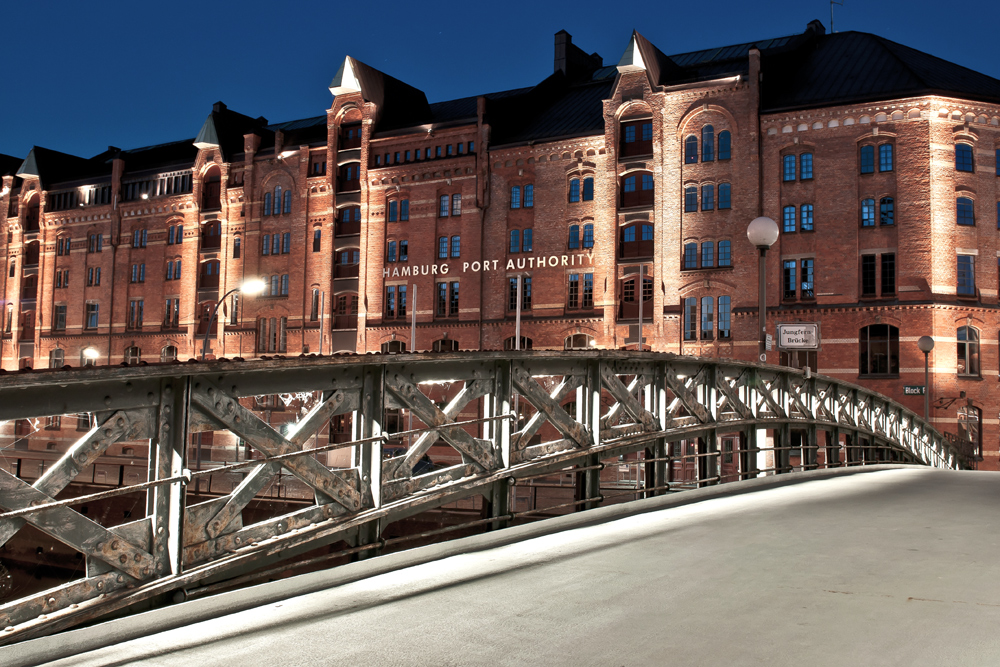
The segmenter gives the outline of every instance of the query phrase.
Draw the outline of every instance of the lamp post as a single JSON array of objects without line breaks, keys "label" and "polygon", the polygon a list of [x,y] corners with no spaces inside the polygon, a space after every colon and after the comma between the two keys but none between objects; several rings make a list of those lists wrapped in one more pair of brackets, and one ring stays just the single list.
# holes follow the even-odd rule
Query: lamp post
[{"label": "lamp post", "polygon": [[203,341],[203,347],[200,360],[204,361],[207,351],[208,340],[211,335],[212,326],[216,318],[219,306],[231,295],[238,292],[251,296],[262,292],[266,286],[262,280],[258,279],[251,279],[230,290],[220,298],[213,309]]},{"label": "lamp post", "polygon": [[747,228],[747,236],[749,240],[759,251],[759,267],[758,271],[759,285],[758,289],[759,303],[759,345],[758,358],[760,362],[766,362],[766,337],[767,333],[766,322],[766,254],[768,250],[777,240],[779,231],[778,227],[773,219],[762,216],[754,219]]},{"label": "lamp post", "polygon": [[925,421],[929,421],[929,366],[928,362],[929,354],[933,349],[935,344],[933,338],[929,336],[922,336],[917,343],[920,350],[924,353],[925,359],[924,410],[924,417]]}]

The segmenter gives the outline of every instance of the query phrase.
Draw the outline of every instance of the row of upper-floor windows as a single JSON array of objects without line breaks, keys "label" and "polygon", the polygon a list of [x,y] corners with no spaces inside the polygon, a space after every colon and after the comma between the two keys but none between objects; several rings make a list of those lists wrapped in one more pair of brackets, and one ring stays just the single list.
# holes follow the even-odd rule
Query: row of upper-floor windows
[{"label": "row of upper-floor windows", "polygon": [[[716,184],[705,184],[701,186],[701,211],[718,210],[732,209],[732,191],[730,183],[719,183],[717,190],[718,195],[716,199]],[[686,213],[699,211],[699,186],[687,186],[684,190],[684,209]]]},{"label": "row of upper-floor windows", "polygon": [[475,142],[471,141],[430,147],[373,154],[373,167],[379,167],[397,164],[451,157],[475,153]]},{"label": "row of upper-floor windows", "polygon": [[192,189],[192,175],[191,171],[187,171],[140,180],[124,182],[122,184],[122,201],[131,201],[169,195],[190,193]]},{"label": "row of upper-floor windows", "polygon": [[[704,125],[701,131],[701,149],[700,154],[701,162],[709,162],[717,160],[731,160],[731,135],[729,131],[720,131],[716,137],[713,125]],[[692,133],[685,138],[684,147],[684,164],[693,164],[699,162],[699,137]]]},{"label": "row of upper-floor windows", "polygon": [[712,241],[705,241],[700,244],[700,253],[698,242],[685,243],[682,264],[684,270],[711,268],[724,268],[732,266],[731,240],[720,240],[717,245],[717,254],[716,250],[716,243]]},{"label": "row of upper-floor windows", "polygon": [[292,194],[291,190],[284,190],[283,193],[280,185],[274,188],[272,200],[272,193],[268,192],[264,194],[263,212],[264,216],[287,214],[292,213]]}]

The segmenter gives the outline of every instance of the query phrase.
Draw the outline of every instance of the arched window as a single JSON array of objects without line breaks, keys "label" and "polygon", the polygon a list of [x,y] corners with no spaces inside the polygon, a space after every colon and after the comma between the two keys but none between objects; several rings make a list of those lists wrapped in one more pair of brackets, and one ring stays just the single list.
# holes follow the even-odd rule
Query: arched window
[{"label": "arched window", "polygon": [[[523,204],[524,208],[533,208],[533,185],[529,184],[524,186],[524,191]],[[584,198],[586,199],[586,195]]]},{"label": "arched window", "polygon": [[685,164],[693,164],[698,162],[698,139],[696,135],[689,135],[685,140],[685,158],[684,160]]},{"label": "arched window", "polygon": [[337,296],[336,307],[333,329],[352,329],[357,327],[358,303],[358,294],[342,294]]},{"label": "arched window", "polygon": [[522,336],[520,339],[520,346],[515,346],[515,337],[512,336],[504,340],[503,349],[506,350],[513,350],[517,349],[524,350],[531,350],[533,347],[532,339]]},{"label": "arched window", "polygon": [[448,257],[448,236],[443,236],[438,238],[438,259],[443,259]]},{"label": "arched window", "polygon": [[221,208],[221,172],[218,166],[212,166],[206,173],[203,185],[202,202],[202,210],[216,210]]},{"label": "arched window", "polygon": [[628,176],[623,179],[621,189],[621,206],[625,208],[639,206],[649,206],[653,204],[654,200],[654,181],[651,173],[645,173],[633,174]]},{"label": "arched window", "polygon": [[204,335],[207,331],[211,322],[211,328],[210,335],[217,334],[218,318],[212,316],[216,301],[214,300],[201,302],[198,307],[199,321],[197,335]]},{"label": "arched window", "polygon": [[510,207],[512,209],[517,209],[521,207],[521,190],[520,186],[511,186]]},{"label": "arched window", "polygon": [[702,162],[714,161],[715,157],[715,144],[714,127],[711,125],[705,125],[702,130]]},{"label": "arched window", "polygon": [[272,196],[270,192],[264,193],[264,197],[263,216],[270,216],[272,212]]},{"label": "arched window", "polygon": [[701,244],[701,264],[702,268],[707,268],[715,266],[715,252],[714,242],[710,241],[706,241]]},{"label": "arched window", "polygon": [[[619,319],[639,319],[639,297],[637,293],[638,275],[622,280],[619,298],[620,303],[619,312]],[[642,282],[642,314],[643,320],[651,320],[653,316],[653,282],[651,277],[645,277]]]},{"label": "arched window", "polygon": [[968,456],[975,461],[982,461],[982,455],[981,411],[973,406],[965,405],[959,407],[957,411],[957,421],[958,441],[966,451]]},{"label": "arched window", "polygon": [[291,214],[292,198],[290,190],[285,190],[283,197],[284,197],[283,204],[283,212],[286,214]]},{"label": "arched window", "polygon": [[520,230],[515,229],[509,231],[509,253],[515,253],[520,252]]},{"label": "arched window", "polygon": [[582,244],[583,248],[594,248],[594,226],[591,222],[583,226],[583,239]]},{"label": "arched window", "polygon": [[336,278],[357,277],[359,268],[360,254],[359,249],[344,249],[336,252],[335,256],[334,277]]},{"label": "arched window", "polygon": [[136,346],[130,346],[125,349],[124,361],[130,365],[135,365],[139,363],[141,356],[141,349]]},{"label": "arched window", "polygon": [[653,153],[652,142],[652,119],[621,122],[621,156],[649,155]]},{"label": "arched window", "polygon": [[965,226],[975,226],[975,218],[973,200],[969,198],[959,197],[956,201],[957,224]]},{"label": "arched window", "polygon": [[177,358],[177,350],[176,346],[171,345],[167,345],[161,349],[161,353],[160,358],[161,363],[167,363],[175,361]]},{"label": "arched window", "polygon": [[595,341],[593,337],[589,335],[580,333],[567,336],[564,340],[564,350],[588,350],[595,346]]},{"label": "arched window", "polygon": [[980,376],[980,338],[978,330],[972,327],[965,326],[957,328],[957,371],[958,375]]},{"label": "arched window", "polygon": [[569,203],[576,203],[580,201],[580,180],[576,178],[570,180],[569,197]]},{"label": "arched window", "polygon": [[23,262],[23,267],[30,267],[39,265],[40,249],[40,243],[37,241],[31,241],[26,245],[25,256]]},{"label": "arched window", "polygon": [[720,210],[729,209],[731,208],[731,183],[720,183],[718,187],[718,204],[717,208]]},{"label": "arched window", "polygon": [[800,231],[814,231],[814,206],[811,204],[805,204],[800,207]]},{"label": "arched window", "polygon": [[348,206],[338,210],[335,234],[337,236],[351,235],[360,233],[360,229],[361,211],[360,206]]},{"label": "arched window", "polygon": [[445,338],[433,342],[432,347],[432,351],[437,352],[457,352],[459,347],[457,341],[453,339]]},{"label": "arched window", "polygon": [[274,187],[274,197],[273,201],[274,203],[273,214],[277,216],[281,213],[282,195],[282,189],[280,185]]},{"label": "arched window", "polygon": [[684,194],[684,212],[696,212],[698,209],[698,192],[697,187],[693,186],[685,187]]},{"label": "arched window", "polygon": [[864,375],[899,375],[899,331],[897,327],[885,324],[875,324],[859,329],[859,374]]},{"label": "arched window", "polygon": [[65,351],[59,347],[51,351],[49,357],[49,369],[59,369],[65,364]]},{"label": "arched window", "polygon": [[201,236],[202,249],[219,249],[221,246],[221,225],[219,221],[209,221],[202,225]]},{"label": "arched window", "polygon": [[210,260],[202,263],[200,267],[199,284],[199,289],[210,289],[219,287],[219,274],[220,264],[219,260]]},{"label": "arched window", "polygon": [[580,229],[579,225],[571,225],[569,228],[569,232],[568,249],[572,250],[579,249],[580,245]]},{"label": "arched window", "polygon": [[872,145],[865,145],[860,148],[860,174],[869,174],[874,172],[875,168],[875,147]]},{"label": "arched window", "polygon": [[699,268],[698,265],[698,244],[693,242],[691,243],[686,243],[684,247],[683,268],[686,270]]},{"label": "arched window", "polygon": [[653,225],[649,223],[636,223],[623,227],[621,231],[620,258],[649,257],[653,255],[653,242],[654,232]]},{"label": "arched window", "polygon": [[894,166],[893,151],[893,144],[881,144],[879,147],[879,172],[887,172],[892,171]]},{"label": "arched window", "polygon": [[450,209],[450,199],[449,195],[445,194],[446,195],[440,195],[439,200],[439,206],[438,217],[448,217]]},{"label": "arched window", "polygon": [[[360,190],[360,164],[355,162],[344,165],[338,168],[337,192],[344,192]],[[274,204],[278,206],[278,200]]]},{"label": "arched window", "polygon": [[718,136],[718,160],[727,160],[731,159],[731,136],[729,131],[721,131]]},{"label": "arched window", "polygon": [[794,233],[796,230],[796,206],[787,206],[783,208],[783,220],[782,231],[785,233]]},{"label": "arched window", "polygon": [[723,267],[732,266],[731,247],[731,242],[727,240],[723,240],[718,242],[718,266]]},{"label": "arched window", "polygon": [[796,155],[785,155],[782,159],[782,180],[787,182],[796,180]]},{"label": "arched window", "polygon": [[583,180],[583,192],[582,197],[583,201],[589,201],[593,200],[594,196],[594,177],[588,177]]},{"label": "arched window", "polygon": [[894,199],[890,197],[885,197],[880,200],[880,224],[884,226],[890,226],[894,224]]},{"label": "arched window", "polygon": [[865,199],[862,201],[861,212],[861,227],[875,227],[875,203],[874,199]]},{"label": "arched window", "polygon": [[963,172],[974,172],[974,167],[973,150],[971,145],[963,143],[957,143],[955,147],[955,170]]}]

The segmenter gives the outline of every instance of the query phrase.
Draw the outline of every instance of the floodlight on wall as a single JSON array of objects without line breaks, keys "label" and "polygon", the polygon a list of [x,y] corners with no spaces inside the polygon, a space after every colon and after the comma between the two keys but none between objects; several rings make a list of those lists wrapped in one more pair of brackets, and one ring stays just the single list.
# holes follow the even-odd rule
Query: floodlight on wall
[{"label": "floodlight on wall", "polygon": [[87,347],[82,350],[82,354],[86,359],[95,360],[99,357],[99,352],[95,348],[91,347]]}]

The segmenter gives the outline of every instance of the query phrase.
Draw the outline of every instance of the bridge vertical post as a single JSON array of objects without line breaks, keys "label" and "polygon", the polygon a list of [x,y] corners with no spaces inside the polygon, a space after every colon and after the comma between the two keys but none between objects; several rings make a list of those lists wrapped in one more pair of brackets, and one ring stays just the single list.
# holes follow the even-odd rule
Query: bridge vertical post
[{"label": "bridge vertical post", "polygon": [[[377,437],[382,434],[384,415],[385,366],[365,365],[362,372],[362,388],[360,406],[358,411],[359,431],[358,435],[361,439]],[[367,485],[371,494],[373,508],[381,507],[382,449],[381,441],[363,443],[357,446],[358,452],[359,470],[363,486]],[[374,544],[380,540],[380,520],[377,519],[359,526],[356,546]],[[378,555],[378,547],[355,554],[358,561]]]},{"label": "bridge vertical post", "polygon": [[[591,433],[594,447],[600,446],[602,376],[600,359],[588,362],[587,367],[586,379],[584,385],[587,397],[586,404],[586,424]],[[600,464],[599,454],[591,454],[585,458],[584,466],[592,469],[585,470],[578,489],[579,501],[590,501],[576,506],[579,510],[596,508],[600,501],[600,480],[601,470],[594,468]]]},{"label": "bridge vertical post", "polygon": [[[153,477],[157,480],[180,476],[186,467],[188,432],[188,418],[191,377],[166,378],[160,382],[160,399],[157,414],[156,434],[151,445],[155,448]],[[154,567],[158,576],[179,575],[183,572],[183,533],[186,487],[180,481],[155,487],[151,490],[153,550]]]},{"label": "bridge vertical post", "polygon": [[810,424],[807,430],[807,438],[805,446],[803,450],[803,470],[809,470],[818,468],[818,432],[816,424]]},{"label": "bridge vertical post", "polygon": [[[714,364],[703,387],[701,399],[711,417],[713,425],[718,423],[718,386],[721,370],[718,365]],[[712,480],[720,475],[721,466],[720,466],[718,430],[712,427],[705,435],[705,444],[706,464],[704,468],[705,472],[705,479]],[[718,484],[719,480],[705,482],[708,486]]]},{"label": "bridge vertical post", "polygon": [[[665,430],[667,426],[666,375],[666,363],[657,361],[653,374],[653,382],[651,386],[652,410],[660,425],[661,430]],[[665,460],[667,453],[667,446],[665,438],[660,437],[655,440],[652,448],[654,461],[652,468],[652,487],[659,489],[650,495],[665,495],[666,490],[661,487],[667,486],[667,464]]]},{"label": "bridge vertical post", "polygon": [[[512,361],[506,360],[495,363],[493,369],[493,392],[483,398],[486,417],[511,414],[513,400]],[[492,435],[491,440],[504,468],[508,468],[512,465],[511,438],[512,422],[508,419],[484,423],[484,436]],[[511,492],[514,488],[510,479],[505,478],[491,485],[488,502],[489,517],[507,517],[511,511]],[[488,530],[496,530],[507,527],[511,521],[505,518],[486,525]]]},{"label": "bridge vertical post", "polygon": [[826,465],[828,468],[833,467],[840,467],[841,463],[840,458],[840,431],[839,427],[835,426],[827,432],[827,446]]}]

